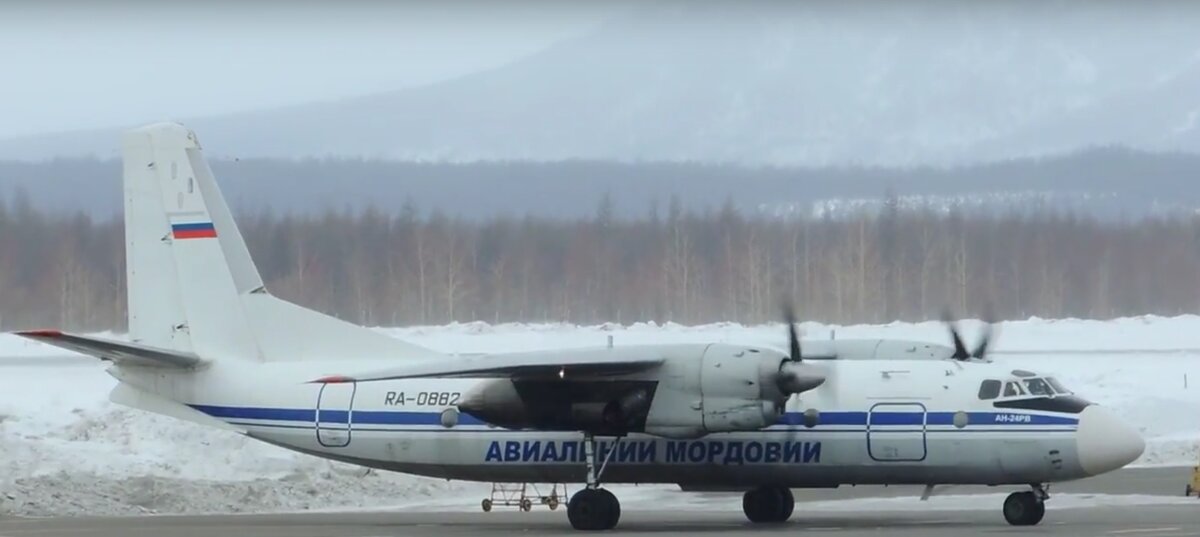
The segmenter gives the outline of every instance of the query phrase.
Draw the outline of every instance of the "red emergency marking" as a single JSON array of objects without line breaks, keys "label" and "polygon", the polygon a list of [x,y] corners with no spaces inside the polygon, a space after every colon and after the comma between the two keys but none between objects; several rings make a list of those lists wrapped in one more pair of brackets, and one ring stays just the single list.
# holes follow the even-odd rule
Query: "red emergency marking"
[{"label": "red emergency marking", "polygon": [[16,333],[19,335],[31,337],[52,338],[59,338],[63,336],[63,334],[60,330],[52,329],[36,329],[34,330],[22,331]]}]

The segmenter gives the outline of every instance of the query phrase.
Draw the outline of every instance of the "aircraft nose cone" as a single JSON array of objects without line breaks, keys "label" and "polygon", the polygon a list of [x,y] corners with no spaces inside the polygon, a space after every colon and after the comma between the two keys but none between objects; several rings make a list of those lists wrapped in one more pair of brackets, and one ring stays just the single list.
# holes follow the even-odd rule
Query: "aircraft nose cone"
[{"label": "aircraft nose cone", "polygon": [[1081,412],[1077,434],[1077,450],[1082,468],[1088,475],[1096,475],[1118,469],[1134,461],[1143,453],[1145,446],[1144,440],[1136,430],[1104,409],[1095,405],[1090,405]]}]

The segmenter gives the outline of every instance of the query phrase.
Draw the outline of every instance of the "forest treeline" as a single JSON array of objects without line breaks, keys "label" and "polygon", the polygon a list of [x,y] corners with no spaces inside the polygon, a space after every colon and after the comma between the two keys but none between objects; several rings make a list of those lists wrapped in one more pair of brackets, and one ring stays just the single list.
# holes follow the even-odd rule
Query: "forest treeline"
[{"label": "forest treeline", "polygon": [[[706,211],[687,211],[676,202],[638,218],[617,218],[607,197],[589,217],[573,219],[518,218],[464,219],[423,212],[410,203],[394,214],[373,210],[278,216],[265,212],[241,216],[241,226],[269,290],[276,295],[357,323],[386,326],[471,321],[663,322],[696,323],[724,321],[751,323],[778,320],[781,300],[793,297],[805,319],[842,323],[934,319],[946,306],[963,316],[978,316],[988,304],[999,318],[1070,317],[1102,318],[1149,313],[1169,315],[1200,312],[1200,217],[1156,217],[1116,223],[1049,211],[980,215],[901,208],[890,202],[883,210],[836,218],[771,218],[740,213],[732,204]],[[0,329],[51,326],[88,330],[124,327],[123,222],[42,212],[20,199],[0,203]]]},{"label": "forest treeline", "polygon": [[[329,209],[358,211],[373,205],[394,214],[407,199],[427,211],[439,208],[450,216],[481,220],[503,215],[571,219],[592,214],[600,198],[609,195],[618,218],[640,218],[655,203],[663,210],[674,195],[687,210],[718,209],[727,199],[745,213],[805,212],[827,201],[866,199],[879,200],[889,188],[903,196],[957,200],[999,211],[1025,207],[1030,199],[1042,198],[1041,204],[1053,209],[1082,211],[1105,218],[1191,212],[1200,206],[1200,155],[1181,153],[1151,153],[1106,146],[1070,154],[940,168],[878,168],[851,166],[836,168],[774,168],[688,162],[515,161],[445,162],[407,162],[349,159],[211,159],[212,168],[231,207],[237,212],[315,213]],[[58,212],[84,211],[98,219],[121,213],[121,161],[79,158],[34,162],[0,162],[0,196],[12,199],[23,192],[35,207]]]}]

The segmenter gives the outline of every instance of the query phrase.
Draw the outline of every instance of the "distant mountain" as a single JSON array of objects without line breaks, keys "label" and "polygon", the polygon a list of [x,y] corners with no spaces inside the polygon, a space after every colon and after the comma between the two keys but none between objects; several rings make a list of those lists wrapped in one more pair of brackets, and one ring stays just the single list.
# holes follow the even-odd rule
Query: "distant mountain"
[{"label": "distant mountain", "polygon": [[[693,161],[783,165],[946,165],[1067,152],[1094,145],[1125,145],[1142,150],[1200,151],[1200,2],[1012,2],[692,2],[645,7],[594,31],[502,68],[428,86],[358,98],[188,121],[216,155],[291,158],[334,156],[433,161],[597,159],[627,161]],[[40,159],[55,155],[117,155],[117,130],[57,134],[0,141],[0,159]]]}]

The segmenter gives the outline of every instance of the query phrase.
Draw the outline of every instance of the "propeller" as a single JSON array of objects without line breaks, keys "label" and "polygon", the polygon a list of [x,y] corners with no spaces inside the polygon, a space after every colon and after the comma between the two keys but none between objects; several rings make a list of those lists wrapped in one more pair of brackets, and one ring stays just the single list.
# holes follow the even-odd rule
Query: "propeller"
[{"label": "propeller", "polygon": [[776,383],[782,393],[789,394],[800,393],[820,386],[826,380],[823,372],[803,363],[800,342],[796,329],[796,317],[794,307],[790,301],[783,304],[783,316],[788,328],[789,348],[788,359],[780,364]]},{"label": "propeller", "polygon": [[788,300],[783,306],[783,312],[784,320],[787,325],[789,340],[789,359],[793,362],[802,362],[802,357],[800,343],[795,326],[796,324],[796,317],[793,304]]},{"label": "propeller", "polygon": [[964,361],[971,359],[984,359],[988,350],[993,334],[994,321],[989,307],[983,317],[984,325],[980,339],[973,350],[968,350],[958,330],[957,324],[948,308],[943,311],[942,319],[949,331],[954,345],[954,352],[950,357],[955,360]]}]

